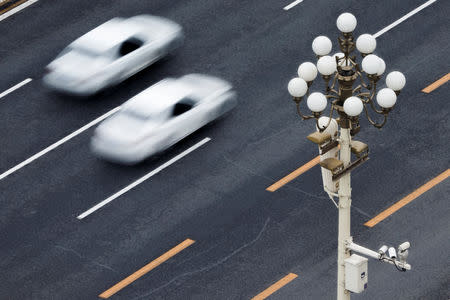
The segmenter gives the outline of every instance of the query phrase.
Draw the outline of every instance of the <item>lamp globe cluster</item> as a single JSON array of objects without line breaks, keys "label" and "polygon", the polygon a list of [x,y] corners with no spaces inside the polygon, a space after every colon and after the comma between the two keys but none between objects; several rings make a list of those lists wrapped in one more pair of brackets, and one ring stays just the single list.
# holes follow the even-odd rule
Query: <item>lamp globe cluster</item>
[{"label": "lamp globe cluster", "polygon": [[[355,41],[353,34],[357,24],[356,18],[353,14],[346,12],[338,16],[336,24],[341,33],[339,37],[335,54],[330,54],[333,49],[333,44],[327,36],[321,34],[312,40],[312,49],[317,59],[316,63],[310,61],[301,63],[298,68],[298,76],[290,81],[288,85],[288,91],[294,99],[297,105],[297,111],[303,119],[319,118],[330,102],[331,111],[330,116],[332,117],[334,111],[338,113],[344,123],[347,117],[349,122],[353,122],[350,127],[359,128],[358,117],[364,109],[369,122],[377,128],[381,128],[386,122],[387,115],[396,103],[397,97],[406,83],[406,78],[401,72],[397,71],[390,72],[386,77],[386,88],[377,91],[379,81],[385,72],[387,67],[385,61],[373,52],[377,49],[377,40],[373,35],[365,33],[360,35]],[[325,82],[326,87],[324,92],[314,91],[314,82],[319,74]],[[308,116],[301,112],[300,104],[305,96],[307,98],[306,105],[313,114]],[[384,121],[376,122],[369,116],[373,114],[383,115]],[[359,58],[354,54],[355,49],[360,54]],[[376,104],[382,109],[376,109]],[[360,130],[353,130],[354,133]]]}]

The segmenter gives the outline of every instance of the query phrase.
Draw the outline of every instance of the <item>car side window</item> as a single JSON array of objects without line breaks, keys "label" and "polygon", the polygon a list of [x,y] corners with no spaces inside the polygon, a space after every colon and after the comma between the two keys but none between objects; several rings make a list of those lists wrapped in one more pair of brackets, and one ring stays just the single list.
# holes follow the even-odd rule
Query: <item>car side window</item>
[{"label": "car side window", "polygon": [[175,104],[172,112],[172,116],[175,117],[180,115],[192,109],[195,103],[194,101],[188,98],[184,98]]},{"label": "car side window", "polygon": [[121,46],[120,45],[119,54],[120,56],[124,56],[138,49],[144,44],[142,40],[132,37],[134,38],[130,38],[123,42]]}]

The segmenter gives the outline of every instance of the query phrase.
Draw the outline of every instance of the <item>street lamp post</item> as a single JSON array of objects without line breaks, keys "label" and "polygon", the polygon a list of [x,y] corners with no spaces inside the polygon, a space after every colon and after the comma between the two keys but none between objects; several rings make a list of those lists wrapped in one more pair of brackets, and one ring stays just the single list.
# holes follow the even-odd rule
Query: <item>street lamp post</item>
[{"label": "street lamp post", "polygon": [[[309,62],[302,63],[298,69],[298,77],[291,80],[288,85],[288,89],[297,107],[298,114],[304,119],[315,119],[317,131],[309,135],[308,139],[319,145],[324,183],[324,188],[334,203],[334,197],[339,197],[339,204],[335,203],[339,210],[337,300],[350,299],[350,292],[346,287],[346,261],[352,251],[393,264],[399,269],[403,271],[410,268],[404,255],[399,261],[396,257],[386,254],[387,246],[376,252],[353,243],[350,233],[350,222],[351,194],[350,171],[368,159],[368,145],[351,139],[360,131],[359,116],[363,110],[370,124],[378,128],[384,127],[389,113],[393,109],[400,91],[404,86],[406,81],[404,75],[397,71],[389,73],[386,78],[387,87],[377,91],[377,85],[386,68],[385,62],[379,57],[373,54],[376,47],[376,40],[371,34],[363,34],[354,41],[353,32],[357,23],[356,18],[351,13],[342,13],[337,20],[337,27],[343,34],[337,39],[341,51],[331,56],[332,42],[327,36],[320,36],[314,39],[312,47],[318,59],[316,64]],[[311,86],[319,71],[325,83],[325,93],[317,92],[310,93]],[[313,114],[309,115],[303,114],[300,108],[300,104],[305,96],[307,106]],[[362,61],[359,65],[356,56],[352,54],[356,48],[362,56]],[[331,101],[331,108],[328,117],[322,115],[327,106]],[[335,156],[325,154],[334,149],[334,153],[339,153],[339,159]],[[375,121],[370,114],[379,115],[380,121]],[[336,120],[332,118],[335,112],[339,115]],[[337,123],[340,128],[339,138],[337,134]],[[355,159],[351,161],[353,152]],[[332,127],[336,128],[333,133]]]}]

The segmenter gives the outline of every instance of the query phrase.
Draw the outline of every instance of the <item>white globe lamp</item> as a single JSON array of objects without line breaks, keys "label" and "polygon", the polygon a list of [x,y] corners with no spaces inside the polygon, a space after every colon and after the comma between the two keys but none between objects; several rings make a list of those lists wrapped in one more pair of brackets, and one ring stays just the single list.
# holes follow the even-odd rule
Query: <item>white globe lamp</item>
[{"label": "white globe lamp", "polygon": [[319,92],[313,92],[307,99],[307,105],[309,109],[313,112],[321,112],[326,108],[327,104],[327,100],[325,95]]},{"label": "white globe lamp", "polygon": [[377,74],[380,68],[381,62],[379,57],[373,54],[371,54],[364,57],[364,59],[362,61],[362,70],[368,74]]},{"label": "white globe lamp", "polygon": [[333,74],[336,70],[336,62],[334,57],[328,56],[324,56],[320,58],[317,63],[317,68],[319,72],[323,75],[327,76]]},{"label": "white globe lamp", "polygon": [[353,31],[356,27],[357,23],[357,21],[354,15],[350,13],[342,13],[337,19],[336,24],[339,30],[344,33],[348,33],[353,32]]},{"label": "white globe lamp", "polygon": [[[324,130],[325,133],[329,133],[331,136],[335,136],[338,131],[338,125],[336,120],[332,118],[331,121],[329,117],[323,116],[318,119],[317,126],[316,125],[317,130]],[[328,126],[328,127],[325,126],[329,125]]]},{"label": "white globe lamp", "polygon": [[348,98],[344,101],[343,109],[344,108],[345,113],[349,116],[353,117],[357,116],[362,112],[363,108],[363,103],[361,99],[357,97],[353,96]]},{"label": "white globe lamp", "polygon": [[304,79],[300,78],[294,78],[290,80],[288,84],[288,90],[291,96],[296,98],[303,97],[306,93],[308,89],[307,84]]},{"label": "white globe lamp", "polygon": [[386,85],[390,88],[395,91],[399,91],[404,87],[406,83],[406,79],[404,75],[401,72],[397,71],[393,71],[388,74],[386,78]]},{"label": "white globe lamp", "polygon": [[309,62],[305,62],[301,64],[298,69],[298,73],[299,77],[303,79],[307,82],[311,82],[312,81],[316,78],[317,74],[317,69],[315,65],[313,63]]},{"label": "white globe lamp", "polygon": [[391,108],[395,105],[397,97],[395,91],[389,88],[382,88],[377,94],[376,98],[378,105],[382,107],[383,108]]},{"label": "white globe lamp", "polygon": [[381,58],[379,58],[379,63],[380,61],[379,68],[376,74],[379,76],[381,76],[384,72],[386,68],[386,66],[385,61]]},{"label": "white globe lamp", "polygon": [[328,37],[324,36],[318,36],[313,40],[312,47],[313,50],[316,55],[321,56],[328,55],[330,52],[332,48],[332,43],[330,39]]},{"label": "white globe lamp", "polygon": [[376,48],[376,39],[370,34],[362,34],[357,38],[356,42],[356,46],[359,52],[363,53],[364,54],[369,54],[373,52]]}]

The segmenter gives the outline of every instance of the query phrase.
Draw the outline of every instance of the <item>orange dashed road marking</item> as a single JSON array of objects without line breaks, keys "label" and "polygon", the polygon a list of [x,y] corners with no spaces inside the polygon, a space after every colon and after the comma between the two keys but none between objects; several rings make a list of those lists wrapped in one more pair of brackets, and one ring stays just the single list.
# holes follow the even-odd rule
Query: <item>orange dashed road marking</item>
[{"label": "orange dashed road marking", "polygon": [[320,156],[318,156],[313,159],[294,171],[281,179],[273,184],[267,188],[265,189],[268,191],[273,192],[277,190],[294,179],[307,171],[316,165],[320,162]]},{"label": "orange dashed road marking", "polygon": [[450,80],[450,73],[448,73],[438,80],[428,86],[422,90],[422,92],[427,93],[431,93],[431,92],[447,82],[448,81]]},{"label": "orange dashed road marking", "polygon": [[261,300],[265,299],[287,284],[299,276],[293,273],[290,273],[275,283],[273,284],[262,292],[251,299],[252,300]]},{"label": "orange dashed road marking", "polygon": [[[0,11],[0,15],[7,12],[8,11],[20,5],[21,4],[22,4],[28,0],[22,0],[20,1],[19,1]],[[9,0],[2,3],[0,4],[5,4],[11,1]]]},{"label": "orange dashed road marking", "polygon": [[176,246],[162,255],[145,266],[129,276],[99,295],[99,297],[104,299],[108,298],[116,293],[133,282],[147,273],[161,264],[177,254],[189,246],[196,242],[190,239],[186,239],[186,240]]},{"label": "orange dashed road marking", "polygon": [[364,224],[365,226],[370,227],[374,226],[385,219],[389,216],[418,197],[438,184],[450,176],[450,169],[448,169],[436,177],[426,183],[393,205],[379,214],[375,217]]}]

